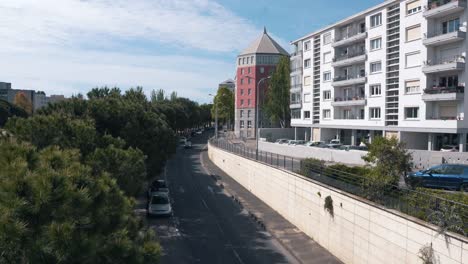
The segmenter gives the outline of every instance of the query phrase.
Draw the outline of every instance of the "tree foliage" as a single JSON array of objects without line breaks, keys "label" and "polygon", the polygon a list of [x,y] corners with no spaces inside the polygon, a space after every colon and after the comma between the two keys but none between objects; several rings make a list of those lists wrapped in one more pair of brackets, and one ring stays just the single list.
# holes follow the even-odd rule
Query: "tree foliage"
[{"label": "tree foliage", "polygon": [[235,102],[234,94],[226,87],[220,87],[217,92],[214,99],[214,103],[211,110],[211,115],[216,118],[216,109],[217,107],[218,115],[218,119],[224,119],[225,124],[226,123],[230,121],[234,121],[235,115],[235,109],[234,100]]},{"label": "tree foliage", "polygon": [[406,149],[403,143],[398,141],[398,139],[394,137],[389,138],[383,137],[377,137],[373,139],[371,144],[368,144],[368,153],[362,158],[370,165],[370,171],[365,182],[366,190],[369,190],[369,196],[375,197],[382,194],[387,189],[391,186],[398,186],[401,177],[411,170],[411,162],[412,158],[410,153]]},{"label": "tree foliage", "polygon": [[115,182],[107,174],[93,175],[90,168],[80,163],[80,154],[75,150],[60,150],[56,147],[50,147],[38,151],[33,147],[25,143],[18,143],[11,139],[0,139],[0,165],[2,169],[0,173],[0,263],[157,263],[160,253],[159,245],[155,242],[153,233],[143,229],[140,221],[133,216],[133,202],[124,195]]},{"label": "tree foliage", "polygon": [[8,119],[15,116],[22,117],[24,118],[28,116],[28,113],[23,109],[6,101],[2,100],[0,100],[0,127],[3,127],[6,123]]},{"label": "tree foliage", "polygon": [[291,126],[290,125],[290,61],[288,57],[284,56],[280,58],[280,59],[275,71],[271,77],[269,84],[269,88],[266,95],[267,99],[264,108],[267,115],[273,124],[279,124],[283,128]]},{"label": "tree foliage", "polygon": [[27,97],[24,92],[17,92],[14,99],[14,104],[19,107],[23,109],[27,114],[32,114],[33,110],[33,106],[31,100],[28,98]]}]

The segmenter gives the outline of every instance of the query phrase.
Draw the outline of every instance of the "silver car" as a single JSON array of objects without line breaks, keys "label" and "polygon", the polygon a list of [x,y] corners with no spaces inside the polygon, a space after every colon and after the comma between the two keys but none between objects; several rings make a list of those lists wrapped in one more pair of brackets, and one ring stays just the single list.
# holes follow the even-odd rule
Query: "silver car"
[{"label": "silver car", "polygon": [[172,215],[172,209],[169,198],[166,194],[161,193],[152,195],[150,200],[148,204],[148,216],[168,216]]}]

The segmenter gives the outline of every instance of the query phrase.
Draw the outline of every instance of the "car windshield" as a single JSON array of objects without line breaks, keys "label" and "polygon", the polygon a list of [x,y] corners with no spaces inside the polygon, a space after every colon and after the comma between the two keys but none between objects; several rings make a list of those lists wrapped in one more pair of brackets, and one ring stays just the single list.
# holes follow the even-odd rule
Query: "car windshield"
[{"label": "car windshield", "polygon": [[454,149],[455,147],[456,146],[445,145],[441,148],[446,149]]},{"label": "car windshield", "polygon": [[153,196],[151,202],[153,204],[168,204],[169,202],[167,198],[168,197],[162,196]]}]

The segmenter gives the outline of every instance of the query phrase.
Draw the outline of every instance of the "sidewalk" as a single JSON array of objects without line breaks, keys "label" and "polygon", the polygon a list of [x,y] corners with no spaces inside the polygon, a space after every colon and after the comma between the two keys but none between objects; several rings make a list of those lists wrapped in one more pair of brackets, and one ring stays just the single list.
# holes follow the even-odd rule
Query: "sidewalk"
[{"label": "sidewalk", "polygon": [[342,263],[334,256],[297,228],[275,211],[239,184],[220,169],[209,160],[207,152],[202,152],[202,165],[213,177],[218,183],[218,185],[223,186],[228,193],[232,196],[233,200],[239,203],[249,214],[254,221],[272,235],[296,258],[299,263],[308,263],[321,264]]}]

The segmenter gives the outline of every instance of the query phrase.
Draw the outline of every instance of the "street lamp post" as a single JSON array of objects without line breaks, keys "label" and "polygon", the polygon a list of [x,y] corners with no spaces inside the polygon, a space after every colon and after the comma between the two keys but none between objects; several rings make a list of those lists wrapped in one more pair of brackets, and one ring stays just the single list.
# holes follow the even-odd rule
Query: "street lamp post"
[{"label": "street lamp post", "polygon": [[259,123],[260,125],[259,116],[259,100],[260,84],[264,81],[271,78],[271,76],[270,76],[260,79],[257,85],[256,94],[256,122],[255,126],[256,126],[255,132],[256,138],[256,160],[258,160],[258,156],[259,148],[258,149],[259,141]]},{"label": "street lamp post", "polygon": [[218,136],[218,109],[215,95],[211,94],[208,95],[213,97],[213,103],[215,106],[215,137],[217,140]]}]

